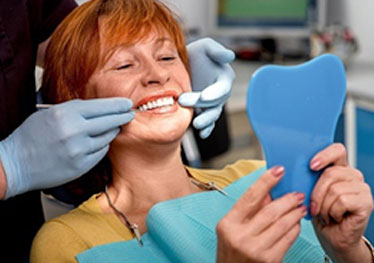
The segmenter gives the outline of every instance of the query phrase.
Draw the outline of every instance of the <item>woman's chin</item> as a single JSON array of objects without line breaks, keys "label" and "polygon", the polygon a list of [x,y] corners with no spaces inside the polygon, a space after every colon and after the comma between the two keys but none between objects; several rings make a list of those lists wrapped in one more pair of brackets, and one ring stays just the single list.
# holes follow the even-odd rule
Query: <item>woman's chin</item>
[{"label": "woman's chin", "polygon": [[179,143],[188,127],[188,125],[182,124],[176,124],[172,125],[168,125],[160,126],[154,129],[146,131],[143,129],[139,130],[133,129],[129,129],[133,127],[128,127],[124,129],[119,133],[110,146],[118,146],[122,145],[128,147],[129,149],[133,149],[133,146],[141,147],[154,146],[165,146],[169,144],[171,145],[177,142]]},{"label": "woman's chin", "polygon": [[168,130],[170,131],[164,133],[161,131],[158,132],[158,134],[152,137],[151,140],[152,141],[154,142],[162,145],[167,144],[171,144],[177,142],[178,142],[182,139],[185,129],[182,133],[179,131],[172,131]]},{"label": "woman's chin", "polygon": [[152,117],[139,114],[133,121],[126,125],[122,126],[121,131],[112,144],[121,144],[126,145],[131,148],[132,145],[148,147],[149,144],[157,146],[158,145],[172,144],[181,140],[189,125],[192,118],[192,110],[179,109],[177,114],[171,114],[167,116],[156,116]]},{"label": "woman's chin", "polygon": [[172,144],[176,142],[181,140],[188,126],[184,127],[181,125],[177,125],[171,126],[172,125],[168,126],[160,127],[158,129],[153,131],[151,135],[151,136],[148,134],[144,134],[143,140],[147,143],[152,142],[155,144],[165,145],[166,144]]}]

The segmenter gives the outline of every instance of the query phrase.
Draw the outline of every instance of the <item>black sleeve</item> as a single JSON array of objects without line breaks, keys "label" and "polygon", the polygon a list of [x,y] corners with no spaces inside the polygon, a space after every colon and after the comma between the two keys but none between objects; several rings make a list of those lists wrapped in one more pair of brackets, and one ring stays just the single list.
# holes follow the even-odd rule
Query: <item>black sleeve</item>
[{"label": "black sleeve", "polygon": [[29,15],[30,23],[32,30],[33,39],[36,39],[40,43],[47,39],[53,32],[58,25],[77,5],[74,0],[30,0],[28,3]]}]

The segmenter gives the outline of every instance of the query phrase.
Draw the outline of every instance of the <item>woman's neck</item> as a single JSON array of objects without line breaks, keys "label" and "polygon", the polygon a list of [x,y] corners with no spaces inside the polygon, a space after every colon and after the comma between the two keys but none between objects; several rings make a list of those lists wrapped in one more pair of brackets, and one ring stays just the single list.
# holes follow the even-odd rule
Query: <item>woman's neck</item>
[{"label": "woman's neck", "polygon": [[170,146],[162,147],[147,147],[147,149],[137,150],[131,149],[115,150],[110,153],[110,157],[112,164],[112,170],[113,182],[109,188],[113,201],[120,210],[124,211],[131,211],[134,213],[141,213],[146,212],[156,203],[167,200],[176,198],[200,191],[201,190],[191,183],[188,174],[183,165],[180,153],[180,147]]}]

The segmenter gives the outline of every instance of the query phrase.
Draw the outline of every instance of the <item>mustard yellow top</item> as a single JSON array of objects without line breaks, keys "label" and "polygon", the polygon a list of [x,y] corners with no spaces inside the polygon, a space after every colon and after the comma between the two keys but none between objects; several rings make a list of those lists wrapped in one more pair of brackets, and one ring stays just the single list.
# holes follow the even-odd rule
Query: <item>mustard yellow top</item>
[{"label": "mustard yellow top", "polygon": [[[134,238],[130,231],[120,220],[114,213],[103,213],[96,198],[100,193],[94,195],[89,199],[78,207],[68,213],[48,221],[40,229],[33,242],[30,259],[31,263],[40,263],[77,262],[75,258],[76,255],[93,247],[109,243],[128,240]],[[252,172],[265,165],[264,161],[241,160],[231,165],[228,165],[221,170],[213,170],[197,169],[186,167],[192,177],[201,182],[207,183],[213,181],[218,187],[224,187],[244,176]]]}]

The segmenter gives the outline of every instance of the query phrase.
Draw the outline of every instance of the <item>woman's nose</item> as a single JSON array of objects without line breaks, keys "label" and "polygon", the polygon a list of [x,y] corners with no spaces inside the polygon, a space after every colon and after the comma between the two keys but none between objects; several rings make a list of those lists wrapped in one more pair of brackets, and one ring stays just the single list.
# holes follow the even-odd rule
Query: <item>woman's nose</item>
[{"label": "woman's nose", "polygon": [[151,86],[162,85],[166,83],[169,79],[170,75],[168,70],[164,68],[165,67],[159,64],[163,62],[154,61],[153,62],[149,62],[145,63],[144,68],[145,66],[143,73],[142,84],[145,86]]}]

